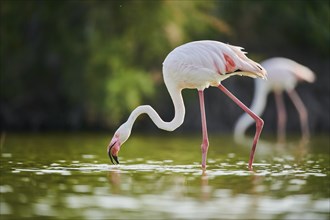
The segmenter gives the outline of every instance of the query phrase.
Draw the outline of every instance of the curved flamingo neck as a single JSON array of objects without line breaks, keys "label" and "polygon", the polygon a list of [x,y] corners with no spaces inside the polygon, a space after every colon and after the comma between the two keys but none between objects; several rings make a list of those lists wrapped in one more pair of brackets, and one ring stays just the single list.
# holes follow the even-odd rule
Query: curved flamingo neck
[{"label": "curved flamingo neck", "polygon": [[181,89],[173,88],[167,86],[170,95],[173,102],[175,112],[175,116],[174,117],[170,122],[166,122],[162,120],[158,114],[151,106],[147,105],[138,106],[137,108],[133,110],[128,119],[126,123],[127,127],[131,131],[133,125],[138,116],[144,113],[146,113],[151,119],[157,127],[163,130],[172,131],[179,127],[183,122],[184,120],[185,112],[185,108],[181,92]]}]

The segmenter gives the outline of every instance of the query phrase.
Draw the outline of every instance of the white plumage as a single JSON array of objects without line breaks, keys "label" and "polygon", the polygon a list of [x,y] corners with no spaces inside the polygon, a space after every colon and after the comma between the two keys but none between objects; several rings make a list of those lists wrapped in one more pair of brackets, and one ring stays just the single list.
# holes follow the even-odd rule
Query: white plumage
[{"label": "white plumage", "polygon": [[[198,41],[192,42],[179,46],[169,53],[163,63],[163,69],[164,79],[166,84],[175,84],[182,88],[195,88],[199,90],[202,90],[211,86],[218,86],[221,81],[233,75],[244,75],[252,77],[258,77],[265,78],[266,73],[262,67],[257,63],[248,58],[242,50],[243,48],[222,43],[215,41],[206,41]],[[243,70],[239,72],[233,72],[237,70]],[[166,83],[167,78],[169,82]]]},{"label": "white plumage", "polygon": [[256,120],[257,124],[257,129],[249,161],[249,169],[252,169],[252,164],[255,148],[261,132],[263,121],[251,111],[227,90],[221,85],[221,81],[233,75],[242,75],[265,78],[267,72],[260,65],[247,57],[240,47],[233,46],[215,41],[195,41],[179,46],[169,53],[163,63],[163,76],[165,84],[172,99],[175,111],[175,115],[172,121],[168,122],[163,121],[154,109],[148,105],[139,106],[131,113],[127,121],[120,126],[115,133],[108,147],[108,154],[112,162],[114,160],[118,163],[117,155],[121,145],[129,138],[133,124],[138,116],[144,113],[148,114],[157,127],[164,130],[173,131],[183,123],[185,114],[185,109],[181,91],[186,88],[193,89],[197,89],[199,93],[202,122],[203,135],[202,150],[202,167],[206,168],[206,161],[208,146],[208,142],[203,92],[204,89],[210,86],[216,86],[226,94],[236,103]]}]

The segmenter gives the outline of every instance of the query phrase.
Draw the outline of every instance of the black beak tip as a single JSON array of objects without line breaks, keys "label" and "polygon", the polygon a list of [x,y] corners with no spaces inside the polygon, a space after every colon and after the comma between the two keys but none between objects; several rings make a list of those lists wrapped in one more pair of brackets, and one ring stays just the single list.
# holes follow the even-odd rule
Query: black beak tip
[{"label": "black beak tip", "polygon": [[112,156],[113,158],[117,164],[119,164],[118,157],[113,155]]},{"label": "black beak tip", "polygon": [[113,164],[117,164],[115,163],[119,164],[118,157],[114,155],[111,154],[109,150],[108,153],[108,155],[112,163]]}]

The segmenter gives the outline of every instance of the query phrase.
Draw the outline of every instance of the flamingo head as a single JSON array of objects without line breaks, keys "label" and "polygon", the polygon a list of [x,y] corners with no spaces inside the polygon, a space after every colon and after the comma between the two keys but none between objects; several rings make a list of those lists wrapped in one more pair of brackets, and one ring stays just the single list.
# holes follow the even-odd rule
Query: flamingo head
[{"label": "flamingo head", "polygon": [[110,159],[113,164],[115,164],[115,161],[118,165],[119,164],[118,157],[118,153],[120,149],[122,144],[127,140],[130,135],[130,131],[124,123],[123,125],[118,128],[110,142],[107,148],[107,152]]},{"label": "flamingo head", "polygon": [[227,55],[223,55],[226,62],[225,67],[226,65],[226,71],[231,72],[234,74],[245,75],[254,78],[260,77],[258,78],[266,79],[267,77],[267,71],[258,63],[250,59],[246,56],[246,52],[242,51],[244,49],[236,46],[228,45],[232,50],[235,54],[231,56]]}]

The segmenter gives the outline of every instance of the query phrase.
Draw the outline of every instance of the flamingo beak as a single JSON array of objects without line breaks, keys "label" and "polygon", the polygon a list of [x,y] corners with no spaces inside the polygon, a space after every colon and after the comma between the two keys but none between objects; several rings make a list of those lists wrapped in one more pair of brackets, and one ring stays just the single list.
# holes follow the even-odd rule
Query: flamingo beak
[{"label": "flamingo beak", "polygon": [[[114,141],[112,144],[111,142],[108,148],[108,155],[110,159],[113,164],[119,164],[118,156],[114,153],[112,152],[116,149],[118,149],[118,146],[115,145],[118,145],[119,143],[118,140]],[[115,149],[113,149],[114,146],[116,146]],[[118,150],[117,151],[118,153]]]},{"label": "flamingo beak", "polygon": [[118,157],[114,155],[113,156],[110,152],[108,155],[110,159],[113,164],[119,164]]}]

